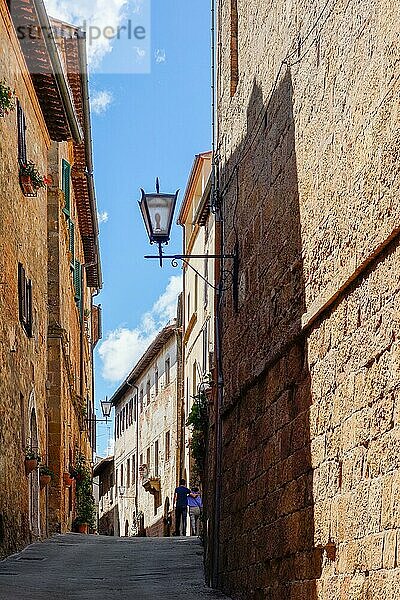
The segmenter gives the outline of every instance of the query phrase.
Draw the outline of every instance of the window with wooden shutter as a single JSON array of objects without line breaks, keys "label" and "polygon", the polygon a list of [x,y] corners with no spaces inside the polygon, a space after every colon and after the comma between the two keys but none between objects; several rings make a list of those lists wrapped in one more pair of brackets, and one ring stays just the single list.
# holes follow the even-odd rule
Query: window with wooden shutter
[{"label": "window with wooden shutter", "polygon": [[32,282],[26,276],[25,269],[20,262],[18,265],[18,287],[19,309],[19,319],[28,337],[32,337]]},{"label": "window with wooden shutter", "polygon": [[94,347],[102,337],[102,312],[101,305],[97,306],[93,304],[92,311],[92,317],[91,321],[92,327],[92,343]]},{"label": "window with wooden shutter", "polygon": [[74,277],[74,288],[75,300],[78,307],[80,313],[81,313],[82,297],[82,267],[81,263],[77,260],[75,260]]},{"label": "window with wooden shutter", "polygon": [[133,399],[131,399],[129,403],[129,425],[130,427],[133,423]]},{"label": "window with wooden shutter", "polygon": [[148,405],[150,404],[151,397],[150,396],[151,385],[150,380],[148,380],[146,386],[147,406]]},{"label": "window with wooden shutter", "polygon": [[165,361],[165,385],[169,385],[170,383],[170,358],[168,357]]},{"label": "window with wooden shutter", "polygon": [[74,222],[71,220],[68,221],[69,237],[69,248],[71,263],[71,268],[74,269],[75,265],[75,229]]},{"label": "window with wooden shutter", "polygon": [[26,165],[27,161],[26,140],[26,121],[25,117],[24,112],[18,100],[17,102],[17,116],[18,138],[18,160],[21,165]]},{"label": "window with wooden shutter", "polygon": [[167,431],[165,435],[165,461],[169,461],[170,459],[170,431]]},{"label": "window with wooden shutter", "polygon": [[71,182],[71,166],[64,158],[62,161],[62,190],[64,194],[64,207],[63,211],[68,217],[70,214],[70,208],[71,208],[70,204]]}]

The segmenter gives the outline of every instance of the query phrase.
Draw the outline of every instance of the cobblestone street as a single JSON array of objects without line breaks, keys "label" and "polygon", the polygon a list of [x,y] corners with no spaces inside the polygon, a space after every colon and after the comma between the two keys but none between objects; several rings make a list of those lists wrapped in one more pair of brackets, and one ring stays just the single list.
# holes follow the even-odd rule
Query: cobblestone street
[{"label": "cobblestone street", "polygon": [[153,600],[157,598],[178,600],[182,598],[202,599],[228,598],[207,588],[204,583],[202,563],[202,547],[196,538],[117,538],[101,536],[87,536],[76,534],[56,535],[46,542],[35,544],[0,563],[0,600],[67,600],[74,599],[85,600],[103,598],[125,600]]}]

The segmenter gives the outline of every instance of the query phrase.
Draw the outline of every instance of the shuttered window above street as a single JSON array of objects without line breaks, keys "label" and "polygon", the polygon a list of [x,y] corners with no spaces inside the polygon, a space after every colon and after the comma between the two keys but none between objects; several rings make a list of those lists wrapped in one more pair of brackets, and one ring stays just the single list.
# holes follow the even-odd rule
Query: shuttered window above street
[{"label": "shuttered window above street", "polygon": [[77,260],[75,260],[74,271],[74,290],[75,300],[78,307],[80,313],[81,313],[82,299],[82,267],[81,263]]},{"label": "shuttered window above street", "polygon": [[27,165],[26,135],[26,121],[24,112],[19,101],[17,101],[17,117],[18,139],[18,160],[21,165]]},{"label": "shuttered window above street", "polygon": [[18,287],[19,309],[19,319],[28,337],[32,337],[32,284],[31,280],[27,278],[25,270],[20,262],[18,265]]},{"label": "shuttered window above street", "polygon": [[94,347],[102,337],[102,310],[101,305],[92,305],[92,318],[91,322],[92,326],[92,343]]},{"label": "shuttered window above street", "polygon": [[70,216],[71,210],[71,166],[69,162],[64,159],[62,161],[62,190],[64,194],[64,205],[63,212],[68,216]]},{"label": "shuttered window above street", "polygon": [[74,269],[75,267],[75,227],[74,223],[71,219],[68,221],[69,239],[69,244],[70,260],[71,268]]}]

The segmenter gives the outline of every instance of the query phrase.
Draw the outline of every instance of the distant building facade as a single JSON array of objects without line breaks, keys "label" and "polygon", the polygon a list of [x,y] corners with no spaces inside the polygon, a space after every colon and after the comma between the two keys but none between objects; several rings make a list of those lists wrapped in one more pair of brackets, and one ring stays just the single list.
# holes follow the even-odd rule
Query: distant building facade
[{"label": "distant building facade", "polygon": [[[94,438],[88,430],[87,412],[93,404],[92,369],[92,347],[98,332],[95,327],[92,336],[92,294],[101,287],[95,200],[92,195],[92,212],[85,194],[84,170],[91,151],[90,122],[82,106],[85,86],[76,73],[76,62],[84,53],[85,39],[75,39],[67,53],[70,67],[63,61],[55,45],[46,47],[42,38],[24,39],[17,36],[16,27],[51,26],[41,0],[15,0],[11,3],[1,0],[0,5],[0,68],[2,84],[15,91],[12,109],[0,115],[0,189],[2,200],[0,212],[0,440],[0,556],[16,551],[31,541],[70,528],[74,514],[74,494],[63,478],[64,471],[68,471],[75,452],[80,451],[91,461]],[[52,482],[45,486],[37,465],[29,474],[24,467],[26,451],[40,455],[41,463],[54,471]],[[32,160],[40,177],[48,177],[43,187],[34,188],[24,175],[24,169]],[[73,184],[74,174],[67,178],[63,165],[67,161],[75,166],[79,183]],[[75,218],[74,263],[71,252],[71,229],[68,222]],[[74,283],[78,284],[77,271],[81,276],[78,289],[83,293],[78,297]],[[65,211],[68,196],[72,207],[69,216]],[[83,395],[89,408],[83,407]],[[82,210],[82,220],[76,217]]]},{"label": "distant building facade", "polygon": [[98,534],[103,535],[114,536],[115,533],[114,528],[118,518],[116,513],[117,509],[117,496],[115,482],[114,457],[110,456],[102,459],[96,464],[93,470],[93,474],[95,481],[95,486],[98,485]]},{"label": "distant building facade", "polygon": [[111,398],[115,408],[115,451],[114,456],[117,511],[117,521],[115,525],[115,535],[125,536],[138,535],[158,536],[169,535],[171,531],[168,518],[172,509],[173,493],[181,474],[182,446],[182,436],[183,432],[179,388],[180,357],[179,352],[181,333],[176,322],[165,327],[157,336],[123,383]]}]

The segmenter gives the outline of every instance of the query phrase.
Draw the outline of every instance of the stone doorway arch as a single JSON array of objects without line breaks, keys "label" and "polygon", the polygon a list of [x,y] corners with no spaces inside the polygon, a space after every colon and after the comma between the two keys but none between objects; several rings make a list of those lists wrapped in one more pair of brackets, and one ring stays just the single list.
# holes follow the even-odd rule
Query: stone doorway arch
[{"label": "stone doorway arch", "polygon": [[[29,521],[31,534],[34,539],[40,537],[40,498],[39,475],[39,470],[36,469],[29,474]],[[35,397],[33,390],[30,397],[29,410],[29,444],[32,450],[39,452],[39,445],[37,424],[36,411],[34,404]]]}]

